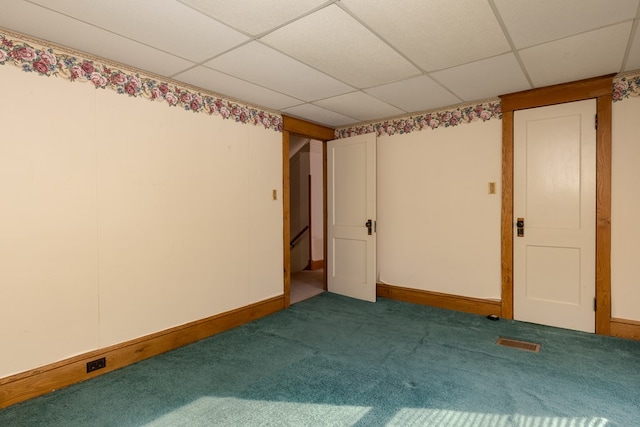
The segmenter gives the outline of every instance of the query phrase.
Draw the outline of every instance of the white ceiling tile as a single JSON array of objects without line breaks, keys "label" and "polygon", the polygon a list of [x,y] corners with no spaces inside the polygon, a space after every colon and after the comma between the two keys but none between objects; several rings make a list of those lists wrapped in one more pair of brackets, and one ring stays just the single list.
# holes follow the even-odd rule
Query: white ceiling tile
[{"label": "white ceiling tile", "polygon": [[449,89],[465,101],[471,101],[524,90],[532,89],[513,53],[509,53],[495,57],[432,73],[432,77]]},{"label": "white ceiling tile", "polygon": [[[0,26],[177,80],[250,104],[281,111],[319,123],[338,126],[449,106],[462,100],[471,101],[529,88],[507,41],[512,40],[519,48],[520,62],[535,87],[571,81],[610,73],[640,69],[640,27],[631,35],[632,17],[640,18],[640,0],[375,0],[280,0],[260,1],[187,0],[1,0]],[[508,40],[499,22],[511,33]],[[248,33],[262,40],[250,40]]]},{"label": "white ceiling tile", "polygon": [[190,6],[235,28],[255,36],[263,33],[279,26],[308,12],[326,3],[326,0],[284,0],[252,1],[206,0],[178,0]]},{"label": "white ceiling tile", "polygon": [[[169,76],[193,65],[193,63],[161,51],[106,31],[57,13],[53,13],[41,7],[25,2],[12,1],[3,4],[2,13],[0,13],[0,26],[77,50],[85,52],[165,76]],[[41,25],[44,21],[48,25]]]},{"label": "white ceiling tile", "polygon": [[475,0],[405,0],[401,1],[393,0],[342,0],[343,4],[361,18],[377,33],[406,55],[426,72],[447,68],[509,51],[510,47],[488,2]]},{"label": "white ceiling tile", "polygon": [[254,83],[261,86],[268,87],[278,92],[306,101],[312,101],[352,91],[351,87],[289,57],[257,42],[250,43],[207,62],[206,66]]},{"label": "white ceiling tile", "polygon": [[358,122],[358,120],[314,105],[309,103],[293,107],[284,109],[283,108],[282,112],[289,115],[294,116],[314,122],[333,127],[344,126]]},{"label": "white ceiling tile", "polygon": [[383,102],[363,92],[355,92],[315,102],[313,103],[319,106],[336,112],[346,116],[356,118],[357,120],[364,121],[385,117],[390,117],[400,115],[406,112],[393,106]]},{"label": "white ceiling tile", "polygon": [[93,25],[108,29],[112,32],[193,61],[203,61],[223,52],[246,41],[248,37],[174,0],[105,0],[70,1],[66,0],[32,0],[33,2]]},{"label": "white ceiling tile", "polygon": [[358,88],[364,88],[378,85],[417,75],[420,71],[372,33],[337,6],[332,5],[285,26],[263,37],[261,41],[302,61],[338,79]]},{"label": "white ceiling tile", "polygon": [[463,101],[448,91],[429,77],[425,75],[369,89],[365,91],[369,94],[381,100],[408,112],[417,112],[431,109],[446,105],[451,105]]},{"label": "white ceiling tile", "polygon": [[207,90],[251,104],[277,110],[288,107],[300,104],[302,101],[233,77],[206,67],[200,66],[179,74],[175,76],[175,79]]},{"label": "white ceiling tile", "polygon": [[631,46],[624,71],[631,71],[640,69],[640,28],[640,24],[636,29],[635,35],[633,40]]},{"label": "white ceiling tile", "polygon": [[518,49],[585,32],[627,20],[632,20],[636,14],[640,0],[616,0],[614,4],[609,0],[535,0],[495,0],[496,5],[514,43]]},{"label": "white ceiling tile", "polygon": [[535,86],[538,87],[578,80],[596,76],[619,72],[620,70],[631,28],[631,21],[594,31],[525,49],[520,52],[520,56]]}]

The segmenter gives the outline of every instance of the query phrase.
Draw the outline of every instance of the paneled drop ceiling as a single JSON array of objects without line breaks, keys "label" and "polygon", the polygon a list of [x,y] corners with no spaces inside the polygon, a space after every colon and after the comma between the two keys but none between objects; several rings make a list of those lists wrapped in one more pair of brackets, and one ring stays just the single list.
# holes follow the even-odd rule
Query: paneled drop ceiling
[{"label": "paneled drop ceiling", "polygon": [[148,71],[251,104],[334,127],[404,115],[494,97],[502,94],[602,75],[640,69],[640,0],[239,0],[1,0],[0,26]]}]

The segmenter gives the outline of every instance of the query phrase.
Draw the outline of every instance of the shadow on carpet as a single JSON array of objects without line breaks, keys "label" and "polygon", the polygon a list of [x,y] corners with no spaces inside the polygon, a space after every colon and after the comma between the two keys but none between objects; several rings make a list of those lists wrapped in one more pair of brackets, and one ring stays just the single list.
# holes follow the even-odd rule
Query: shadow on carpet
[{"label": "shadow on carpet", "polygon": [[[266,318],[74,386],[1,410],[1,426],[421,426],[505,426],[567,427],[638,426],[640,418],[640,342],[617,339],[512,321],[491,322],[484,317],[383,299],[374,304],[325,293]],[[500,336],[542,344],[538,354],[494,344]]]}]

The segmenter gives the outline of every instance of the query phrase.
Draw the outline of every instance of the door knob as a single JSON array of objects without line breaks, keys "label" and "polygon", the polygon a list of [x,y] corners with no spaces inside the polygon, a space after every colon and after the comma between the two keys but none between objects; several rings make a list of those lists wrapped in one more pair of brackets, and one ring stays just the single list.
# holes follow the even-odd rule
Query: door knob
[{"label": "door knob", "polygon": [[365,225],[368,229],[368,235],[372,235],[372,226],[373,224],[371,219],[367,219],[369,220],[365,223]]},{"label": "door knob", "polygon": [[525,225],[524,218],[517,218],[516,226],[517,228],[517,236],[520,237],[524,237],[524,227]]}]

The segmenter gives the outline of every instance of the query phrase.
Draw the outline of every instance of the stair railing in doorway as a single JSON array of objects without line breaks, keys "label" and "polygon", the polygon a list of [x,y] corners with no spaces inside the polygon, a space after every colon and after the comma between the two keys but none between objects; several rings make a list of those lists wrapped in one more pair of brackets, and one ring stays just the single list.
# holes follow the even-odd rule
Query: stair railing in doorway
[{"label": "stair railing in doorway", "polygon": [[291,240],[290,244],[290,248],[294,248],[296,243],[297,243],[307,230],[309,230],[309,226],[307,225]]}]

